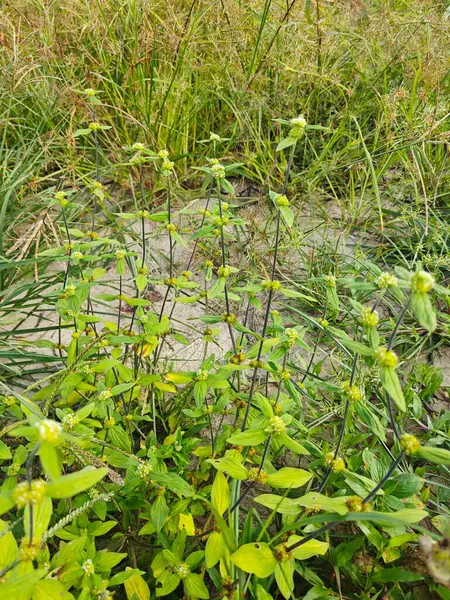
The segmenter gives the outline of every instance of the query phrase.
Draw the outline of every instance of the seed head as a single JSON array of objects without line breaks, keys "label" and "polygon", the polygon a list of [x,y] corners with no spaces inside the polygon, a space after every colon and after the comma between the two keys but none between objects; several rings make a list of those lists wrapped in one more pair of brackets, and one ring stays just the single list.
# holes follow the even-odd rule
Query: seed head
[{"label": "seed head", "polygon": [[361,321],[364,326],[371,327],[376,327],[379,321],[379,316],[377,311],[373,310],[369,307],[364,307],[361,312]]},{"label": "seed head", "polygon": [[270,418],[269,424],[269,428],[270,432],[274,435],[279,435],[285,432],[286,428],[286,426],[282,418],[278,416],[274,416]]},{"label": "seed head", "polygon": [[407,455],[413,454],[419,449],[421,445],[418,439],[414,436],[410,434],[404,434],[401,438],[400,443],[401,447]]},{"label": "seed head", "polygon": [[388,368],[395,368],[398,364],[398,358],[394,351],[388,350],[384,347],[380,347],[375,351],[375,356],[379,363],[381,367]]},{"label": "seed head", "polygon": [[377,285],[379,289],[386,289],[390,287],[396,287],[398,283],[398,282],[397,278],[393,275],[387,272],[382,272],[378,277],[376,280],[376,285]]},{"label": "seed head", "polygon": [[435,282],[434,277],[430,274],[422,270],[422,271],[415,272],[411,278],[411,282],[410,287],[412,292],[424,294],[430,291],[433,287]]},{"label": "seed head", "polygon": [[61,440],[62,427],[60,423],[49,419],[44,419],[35,424],[39,435],[38,436],[40,441],[45,443],[56,444],[60,442]]}]

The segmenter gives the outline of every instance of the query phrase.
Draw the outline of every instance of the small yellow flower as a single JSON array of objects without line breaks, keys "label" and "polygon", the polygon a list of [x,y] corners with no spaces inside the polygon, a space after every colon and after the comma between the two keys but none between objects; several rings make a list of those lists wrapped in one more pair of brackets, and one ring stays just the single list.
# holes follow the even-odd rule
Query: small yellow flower
[{"label": "small yellow flower", "polygon": [[220,142],[221,140],[220,136],[219,135],[215,133],[211,133],[210,136],[210,141],[215,142]]},{"label": "small yellow flower", "polygon": [[420,293],[423,294],[429,292],[433,288],[435,281],[433,276],[425,271],[422,270],[417,272],[412,275],[410,287],[412,292]]},{"label": "small yellow flower", "polygon": [[271,290],[275,291],[279,290],[282,286],[281,287],[281,282],[277,280],[266,280],[262,282],[262,285],[263,289],[267,290]]},{"label": "small yellow flower", "polygon": [[338,473],[343,472],[346,468],[346,464],[343,458],[336,458],[331,462],[333,472]]},{"label": "small yellow flower", "polygon": [[95,97],[96,93],[96,91],[92,88],[88,88],[84,90],[84,93],[89,97]]},{"label": "small yellow flower", "polygon": [[215,179],[224,179],[226,174],[225,172],[225,168],[219,163],[215,163],[217,164],[213,164],[211,168],[212,174]]},{"label": "small yellow flower", "polygon": [[190,569],[188,564],[183,562],[181,562],[173,568],[173,573],[181,579],[185,579],[190,573]]},{"label": "small yellow flower", "polygon": [[92,560],[90,559],[86,559],[81,566],[81,568],[87,575],[91,575],[95,572],[95,568]]},{"label": "small yellow flower", "polygon": [[120,249],[115,252],[115,256],[117,260],[120,260],[124,258],[126,253],[125,252],[124,250]]},{"label": "small yellow flower", "polygon": [[220,266],[217,272],[218,276],[221,277],[227,278],[228,277],[232,274],[232,270],[230,266],[225,265],[225,266]]},{"label": "small yellow flower", "polygon": [[370,504],[364,503],[362,499],[358,496],[354,496],[347,499],[346,504],[350,512],[366,512],[371,510]]},{"label": "small yellow flower", "polygon": [[395,368],[398,364],[398,358],[394,351],[390,350],[387,350],[387,348],[381,347],[375,351],[375,356],[379,363],[381,367],[388,368]]},{"label": "small yellow flower", "polygon": [[420,447],[421,445],[418,439],[414,436],[410,434],[405,434],[401,436],[400,444],[403,451],[408,455],[414,454]]},{"label": "small yellow flower", "polygon": [[281,434],[285,432],[286,428],[286,426],[282,418],[278,416],[274,416],[270,418],[269,425],[269,429],[272,434],[276,436]]},{"label": "small yellow flower", "polygon": [[176,231],[176,226],[172,223],[168,223],[166,226],[166,230],[171,233]]},{"label": "small yellow flower", "polygon": [[163,159],[167,159],[169,155],[169,152],[167,150],[163,149],[158,152],[158,156]]},{"label": "small yellow flower", "polygon": [[286,207],[290,205],[290,201],[288,199],[286,195],[282,194],[277,194],[275,198],[275,204],[278,206],[282,207]]},{"label": "small yellow flower", "polygon": [[18,484],[13,491],[13,500],[18,508],[22,508],[28,504],[36,505],[41,503],[45,496],[47,485],[45,481],[41,480],[36,480],[31,482],[31,487],[26,480]]},{"label": "small yellow flower", "polygon": [[361,391],[358,387],[354,385],[350,385],[350,382],[344,382],[342,386],[342,388],[347,397],[350,401],[360,401],[362,397],[362,395]]},{"label": "small yellow flower", "polygon": [[327,287],[331,288],[335,288],[336,286],[336,277],[333,275],[332,274],[324,276],[324,281]]},{"label": "small yellow flower", "polygon": [[235,314],[231,313],[223,313],[222,317],[222,321],[231,324],[235,324],[237,321],[237,317]]},{"label": "small yellow flower", "polygon": [[253,481],[257,483],[265,483],[268,479],[268,475],[262,468],[260,471],[259,467],[252,467],[248,472],[248,479],[249,481]]},{"label": "small yellow flower", "polygon": [[55,421],[48,419],[44,419],[35,424],[38,432],[38,437],[40,441],[45,443],[56,444],[61,441],[62,428],[61,424]]},{"label": "small yellow flower", "polygon": [[393,275],[387,272],[382,272],[378,277],[376,280],[376,285],[377,285],[379,289],[386,289],[390,287],[396,287],[398,283],[398,282],[397,278]]},{"label": "small yellow flower", "polygon": [[369,307],[364,307],[361,312],[361,321],[364,326],[371,327],[376,327],[379,321],[379,316],[377,311],[373,310]]}]

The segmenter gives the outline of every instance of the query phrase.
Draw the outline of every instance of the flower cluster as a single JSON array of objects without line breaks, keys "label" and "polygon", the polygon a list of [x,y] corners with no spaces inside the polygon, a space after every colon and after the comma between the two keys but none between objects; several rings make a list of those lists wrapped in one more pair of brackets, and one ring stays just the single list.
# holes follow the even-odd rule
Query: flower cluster
[{"label": "flower cluster", "polygon": [[17,508],[22,508],[29,504],[36,505],[41,503],[45,496],[47,485],[45,481],[41,480],[36,480],[31,482],[31,485],[26,481],[20,483],[13,489],[13,498]]},{"label": "flower cluster", "polygon": [[55,421],[48,419],[44,419],[36,423],[36,427],[38,432],[38,437],[40,441],[45,443],[56,444],[61,441],[62,428],[61,424]]},{"label": "flower cluster", "polygon": [[391,350],[387,350],[387,348],[381,347],[375,351],[375,356],[379,363],[381,367],[386,368],[395,368],[398,364],[398,358],[395,352]]}]

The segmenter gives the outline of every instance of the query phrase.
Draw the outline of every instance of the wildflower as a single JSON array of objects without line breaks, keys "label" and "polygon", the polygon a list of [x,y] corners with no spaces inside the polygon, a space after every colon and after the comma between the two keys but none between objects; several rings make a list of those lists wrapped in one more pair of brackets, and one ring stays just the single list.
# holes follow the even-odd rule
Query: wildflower
[{"label": "wildflower", "polygon": [[209,375],[209,373],[207,370],[203,369],[198,369],[196,372],[195,379],[196,377],[196,381],[206,381]]},{"label": "wildflower", "polygon": [[358,496],[353,496],[348,498],[346,502],[347,507],[350,512],[366,512],[371,510],[370,504],[364,503],[362,499]]},{"label": "wildflower", "polygon": [[387,272],[382,272],[378,277],[375,282],[379,289],[386,289],[389,287],[396,287],[398,283],[398,282],[397,278],[393,275]]},{"label": "wildflower", "polygon": [[270,432],[274,435],[278,435],[284,433],[286,429],[286,426],[282,418],[278,416],[274,416],[270,418],[269,424],[269,428]]},{"label": "wildflower", "polygon": [[137,142],[138,143],[134,143],[132,147],[133,150],[136,151],[140,152],[145,150],[145,148],[144,144]]},{"label": "wildflower", "polygon": [[23,546],[20,550],[20,559],[25,562],[29,562],[34,561],[36,557],[38,552],[38,546],[34,544],[28,544]]},{"label": "wildflower", "polygon": [[229,206],[230,205],[226,202],[222,202],[222,210],[224,211],[228,210]]},{"label": "wildflower", "polygon": [[100,401],[104,401],[112,397],[112,395],[111,391],[106,389],[100,392],[98,398]]},{"label": "wildflower", "polygon": [[34,504],[32,505],[40,504],[44,498],[47,486],[46,482],[42,480],[36,480],[31,482],[31,487],[27,481],[19,483],[13,490],[13,498],[17,508],[22,508],[29,504]]},{"label": "wildflower", "polygon": [[222,321],[231,324],[235,324],[237,321],[237,317],[235,314],[226,312],[222,314]]},{"label": "wildflower", "polygon": [[232,274],[232,270],[230,266],[225,265],[220,267],[219,268],[217,272],[218,276],[221,277],[227,278],[228,277]]},{"label": "wildflower", "polygon": [[80,252],[77,251],[77,252],[72,253],[72,258],[76,260],[82,260],[84,257],[84,255]]},{"label": "wildflower", "polygon": [[317,322],[319,322],[319,326],[320,325],[325,329],[329,327],[329,322],[325,319],[321,319]]},{"label": "wildflower", "polygon": [[115,417],[111,417],[104,420],[104,427],[107,428],[114,426],[116,422],[114,418]]},{"label": "wildflower", "polygon": [[298,117],[291,119],[290,124],[291,122],[291,128],[288,136],[298,139],[302,137],[307,123],[303,115],[299,115]]},{"label": "wildflower", "polygon": [[89,97],[95,97],[96,95],[96,91],[92,88],[88,88],[84,90],[84,93]]},{"label": "wildflower", "polygon": [[140,210],[137,212],[137,216],[141,218],[149,218],[150,216],[150,215],[149,211],[145,210]]},{"label": "wildflower", "polygon": [[414,454],[420,447],[420,443],[418,439],[414,436],[410,434],[405,434],[401,436],[400,444],[403,451],[408,455]]},{"label": "wildflower", "polygon": [[338,473],[342,472],[345,470],[346,466],[345,460],[341,458],[337,458],[333,460],[332,460],[331,464],[333,472]]},{"label": "wildflower", "polygon": [[230,361],[231,363],[236,365],[241,364],[246,361],[246,354],[242,352],[238,352],[230,358]]},{"label": "wildflower", "polygon": [[185,270],[187,271],[182,271],[181,275],[187,279],[190,279],[192,276],[193,275],[192,271],[191,271]]},{"label": "wildflower", "polygon": [[58,443],[61,439],[62,428],[61,424],[55,421],[48,419],[44,419],[36,423],[36,427],[38,432],[38,436],[40,441],[52,444]]},{"label": "wildflower", "polygon": [[176,226],[172,223],[168,223],[166,226],[166,230],[171,233],[176,231]]},{"label": "wildflower", "polygon": [[330,466],[332,463],[335,457],[333,452],[327,452],[324,457],[324,461],[327,466]]},{"label": "wildflower", "polygon": [[68,297],[75,295],[77,289],[75,285],[70,285],[66,287],[64,291],[65,295]]},{"label": "wildflower", "polygon": [[20,469],[20,464],[18,463],[12,463],[8,468],[7,475],[10,477],[16,476],[19,473]]},{"label": "wildflower", "polygon": [[214,264],[213,261],[209,260],[207,260],[206,262],[205,260],[204,267],[207,268],[213,268]]},{"label": "wildflower", "polygon": [[137,269],[138,274],[142,275],[146,275],[147,273],[147,268],[146,266],[142,266]]},{"label": "wildflower", "polygon": [[282,207],[286,207],[290,205],[290,201],[288,199],[286,195],[281,194],[277,194],[275,198],[275,204],[278,206]]},{"label": "wildflower", "polygon": [[412,292],[423,294],[427,293],[433,288],[435,281],[433,276],[425,271],[421,271],[415,272],[411,278],[411,282],[410,287]]},{"label": "wildflower", "polygon": [[336,286],[336,277],[333,275],[332,274],[324,276],[324,281],[327,287],[331,288],[335,288]]},{"label": "wildflower", "polygon": [[9,395],[4,397],[4,404],[7,406],[11,406],[15,404],[16,402],[16,398],[13,396]]},{"label": "wildflower", "polygon": [[369,307],[364,307],[361,312],[361,321],[364,326],[371,327],[376,327],[379,321],[379,316],[377,311],[373,310]]},{"label": "wildflower", "polygon": [[288,552],[287,546],[285,544],[281,544],[277,546],[276,546],[273,551],[275,557],[278,562],[284,562],[292,560],[293,556],[292,552]]},{"label": "wildflower", "polygon": [[392,350],[388,350],[385,348],[381,347],[376,350],[375,355],[381,367],[386,368],[395,368],[398,363],[398,358],[396,354]]},{"label": "wildflower", "polygon": [[211,170],[214,178],[219,179],[224,179],[225,177],[225,168],[219,163],[212,165]]},{"label": "wildflower", "polygon": [[79,339],[81,337],[82,333],[81,331],[73,331],[71,335],[72,339]]},{"label": "wildflower", "polygon": [[173,570],[175,575],[179,577],[180,579],[184,579],[189,575],[190,571],[189,565],[186,563],[182,562],[175,566]]},{"label": "wildflower", "polygon": [[164,280],[164,284],[168,286],[176,286],[178,282],[179,281],[175,278],[167,278]]},{"label": "wildflower", "polygon": [[100,124],[96,122],[93,122],[89,124],[89,129],[93,131],[97,131],[101,129],[101,125]]},{"label": "wildflower", "polygon": [[248,472],[248,479],[249,481],[253,481],[257,483],[264,483],[268,480],[268,475],[264,470],[257,467],[252,467]]},{"label": "wildflower", "polygon": [[347,397],[350,401],[360,401],[362,397],[361,391],[358,387],[354,385],[350,385],[350,382],[344,382],[342,386],[342,389]]},{"label": "wildflower", "polygon": [[262,285],[263,289],[276,291],[280,289],[281,287],[281,282],[277,280],[266,280],[262,282]]},{"label": "wildflower", "polygon": [[284,370],[280,372],[280,379],[284,381],[286,381],[290,380],[291,376],[289,372],[286,370]]},{"label": "wildflower", "polygon": [[80,422],[80,420],[76,415],[71,413],[72,414],[68,414],[63,417],[61,422],[62,424],[63,430],[70,430],[77,426]]},{"label": "wildflower", "polygon": [[167,177],[171,175],[173,171],[174,167],[174,162],[170,161],[171,160],[164,159],[161,169],[162,175]]},{"label": "wildflower", "polygon": [[210,136],[210,141],[215,142],[220,142],[221,140],[220,136],[219,135],[215,133],[211,133]]},{"label": "wildflower", "polygon": [[147,480],[149,477],[152,471],[152,465],[148,462],[147,462],[142,464],[142,463],[138,465],[136,472],[137,476],[143,480]]},{"label": "wildflower", "polygon": [[81,568],[87,575],[91,575],[95,572],[95,568],[92,560],[90,559],[86,559],[81,566]]},{"label": "wildflower", "polygon": [[65,198],[66,194],[64,191],[59,191],[55,193],[55,199],[60,206],[63,207],[67,206],[69,203],[69,201]]},{"label": "wildflower", "polygon": [[124,250],[120,249],[118,250],[116,250],[115,255],[117,260],[120,260],[124,258],[126,253],[125,252]]},{"label": "wildflower", "polygon": [[169,155],[169,152],[165,149],[158,151],[158,156],[163,159],[167,159]]}]

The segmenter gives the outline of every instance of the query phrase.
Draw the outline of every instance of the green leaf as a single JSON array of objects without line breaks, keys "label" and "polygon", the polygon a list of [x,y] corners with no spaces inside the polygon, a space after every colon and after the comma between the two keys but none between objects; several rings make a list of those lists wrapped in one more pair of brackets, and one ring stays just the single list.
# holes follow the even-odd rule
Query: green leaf
[{"label": "green leaf", "polygon": [[43,470],[46,475],[51,479],[55,479],[61,476],[61,470],[58,457],[57,451],[53,445],[46,443],[42,443],[39,450],[39,454]]},{"label": "green leaf", "polygon": [[[323,542],[316,540],[309,540],[297,548],[292,551],[295,558],[299,560],[305,560],[313,556],[325,554],[328,551],[329,545],[327,542]],[[293,535],[288,538],[287,546],[289,547],[295,544],[303,539],[303,536]]]},{"label": "green leaf", "polygon": [[88,466],[80,471],[59,477],[55,479],[47,485],[47,495],[52,498],[58,498],[56,499],[71,497],[90,488],[100,481],[108,472],[108,468],[103,468],[97,469],[91,466]]},{"label": "green leaf", "polygon": [[108,572],[125,558],[127,557],[127,553],[122,553],[112,552],[105,550],[101,550],[96,553],[94,560],[95,568],[102,572]]},{"label": "green leaf", "polygon": [[278,206],[281,215],[283,220],[288,228],[291,228],[294,222],[294,214],[292,210],[287,206]]},{"label": "green leaf", "polygon": [[0,492],[0,515],[1,515],[9,511],[14,505],[14,501],[12,497],[12,491],[8,491],[6,492]]},{"label": "green leaf", "polygon": [[419,324],[421,325],[431,333],[435,330],[437,325],[436,314],[429,295],[426,293],[413,292],[411,295],[411,308]]},{"label": "green leaf", "polygon": [[223,553],[224,547],[224,542],[221,533],[214,530],[209,536],[206,543],[205,548],[205,564],[208,569],[213,568],[221,558]]},{"label": "green leaf", "polygon": [[275,488],[296,488],[300,487],[310,480],[312,476],[312,474],[304,470],[290,467],[285,467],[274,473],[268,475],[267,484]]},{"label": "green leaf", "polygon": [[276,148],[276,151],[280,151],[295,145],[297,141],[297,139],[292,137],[286,137],[279,142]]},{"label": "green leaf", "polygon": [[439,464],[450,465],[450,451],[445,449],[436,447],[428,446],[421,446],[414,454],[414,456],[419,457],[435,464]]},{"label": "green leaf", "polygon": [[[150,591],[149,587],[140,574],[134,574],[125,580],[124,585],[126,594],[128,600],[150,600]],[[109,584],[111,586],[111,580]]]},{"label": "green leaf", "polygon": [[380,367],[380,377],[382,385],[385,390],[392,398],[395,402],[399,410],[406,412],[406,403],[398,376],[394,369],[389,367]]},{"label": "green leaf", "polygon": [[230,492],[228,483],[225,477],[221,471],[217,471],[212,487],[211,494],[211,499],[212,503],[221,516],[227,510],[230,505]]},{"label": "green leaf", "polygon": [[309,455],[311,453],[307,449],[295,440],[285,433],[283,433],[276,436],[276,440],[283,444],[287,448],[293,452],[297,454]]},{"label": "green leaf", "polygon": [[194,573],[190,573],[184,580],[184,586],[186,593],[187,598],[197,598],[206,600],[210,598],[210,595],[202,578],[199,574]]},{"label": "green leaf", "polygon": [[294,516],[298,515],[301,510],[301,507],[296,500],[272,494],[263,494],[254,498],[254,501],[268,508],[273,511],[286,515],[290,516]]},{"label": "green leaf", "polygon": [[247,430],[247,431],[234,434],[227,440],[229,444],[240,446],[255,446],[260,444],[267,439],[268,435],[264,430]]},{"label": "green leaf", "polygon": [[6,460],[11,459],[11,452],[8,446],[1,440],[0,441],[0,460]]},{"label": "green leaf", "polygon": [[4,568],[13,562],[17,558],[18,550],[18,546],[16,540],[11,530],[7,534],[3,533],[8,529],[9,525],[4,521],[0,519],[0,532],[2,536],[0,539],[0,569]]},{"label": "green leaf", "polygon": [[274,571],[277,564],[277,560],[268,544],[260,542],[256,542],[243,545],[234,552],[231,556],[231,561],[239,568],[245,572],[254,574],[260,578],[264,578],[270,576]]},{"label": "green leaf", "polygon": [[150,513],[152,522],[158,532],[161,530],[166,521],[169,514],[169,509],[166,502],[164,496],[158,496],[153,503],[151,507]]},{"label": "green leaf", "polygon": [[191,486],[181,477],[175,473],[167,473],[151,472],[151,478],[157,482],[165,486],[170,490],[185,497],[192,497],[195,493]]},{"label": "green leaf", "polygon": [[398,568],[384,568],[386,569],[381,569],[373,573],[373,580],[379,583],[396,582],[409,582],[420,581],[425,577],[422,575],[417,573],[413,573],[404,569]]},{"label": "green leaf", "polygon": [[[41,537],[47,530],[51,517],[53,511],[52,502],[49,497],[45,497],[42,502],[33,507],[33,543],[39,542]],[[30,506],[26,505],[24,512],[24,527],[26,536],[30,537]]]},{"label": "green leaf", "polygon": [[294,588],[294,581],[293,577],[295,569],[295,560],[289,560],[287,561],[278,562],[275,569],[275,578],[278,588],[280,592],[286,600],[290,598]]},{"label": "green leaf", "polygon": [[32,600],[73,600],[74,596],[66,590],[61,582],[55,579],[48,579],[48,578],[36,583],[33,590]]},{"label": "green leaf", "polygon": [[317,492],[310,492],[295,500],[298,505],[307,508],[317,508],[342,515],[348,514],[348,508],[346,504],[348,497],[342,497],[330,498]]},{"label": "green leaf", "polygon": [[208,462],[214,466],[219,471],[228,473],[234,479],[242,480],[246,480],[248,476],[248,471],[236,458],[226,456],[219,459],[209,459]]}]

